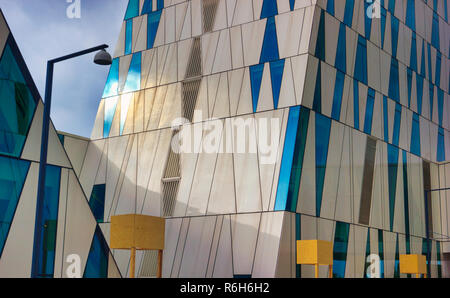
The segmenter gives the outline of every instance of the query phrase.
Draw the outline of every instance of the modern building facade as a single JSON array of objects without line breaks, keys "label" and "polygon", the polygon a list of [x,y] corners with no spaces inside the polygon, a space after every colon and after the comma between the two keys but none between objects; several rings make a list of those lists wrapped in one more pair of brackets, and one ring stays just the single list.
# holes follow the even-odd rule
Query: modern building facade
[{"label": "modern building facade", "polygon": [[[449,8],[446,0],[386,0],[376,3],[353,0],[130,0],[90,140],[67,135],[53,138],[54,144],[62,144],[60,158],[68,156],[63,170],[76,187],[61,181],[61,188],[68,189],[60,199],[57,222],[54,276],[66,277],[67,255],[80,253],[85,276],[92,267],[92,276],[128,276],[130,254],[126,251],[108,249],[110,218],[114,215],[134,213],[166,217],[166,240],[163,261],[163,277],[314,277],[313,266],[296,265],[296,240],[320,239],[333,242],[333,277],[367,277],[369,255],[379,256],[379,277],[408,277],[399,273],[399,254],[431,254],[431,277],[449,277],[450,191],[428,191],[450,187],[450,143],[449,70],[450,32],[448,20]],[[137,254],[136,277],[152,277],[156,275],[157,252],[148,251]],[[33,130],[34,119],[27,138],[39,146],[40,129]],[[426,217],[429,221],[430,248],[427,244]],[[71,192],[80,202],[69,205]],[[327,277],[327,268],[322,268],[319,276]],[[20,158],[37,161],[30,157],[22,152]],[[7,268],[2,254],[0,269]]]}]

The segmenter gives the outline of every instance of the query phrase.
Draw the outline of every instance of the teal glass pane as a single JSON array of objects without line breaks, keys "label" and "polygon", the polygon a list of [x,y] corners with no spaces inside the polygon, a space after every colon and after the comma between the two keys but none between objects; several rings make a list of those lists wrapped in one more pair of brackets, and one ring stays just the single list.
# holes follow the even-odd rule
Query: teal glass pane
[{"label": "teal glass pane", "polygon": [[64,135],[62,134],[58,134],[58,137],[62,145],[64,146]]},{"label": "teal glass pane", "polygon": [[378,230],[378,254],[380,258],[380,277],[383,278],[384,278],[384,247],[383,234],[383,230]]},{"label": "teal glass pane", "polygon": [[442,126],[443,126],[443,121],[444,103],[444,93],[442,89],[437,88],[438,104],[438,117],[439,125]]},{"label": "teal glass pane", "polygon": [[132,50],[132,42],[133,24],[133,20],[131,19],[126,21],[126,25],[125,44],[125,48],[124,52],[126,56],[127,55],[131,54]]},{"label": "teal glass pane", "polygon": [[13,52],[8,42],[5,47],[3,54],[0,61],[0,154],[16,157],[20,157],[33,117],[36,106],[36,102],[29,88],[26,84],[22,71],[18,64]]},{"label": "teal glass pane", "polygon": [[127,20],[138,16],[139,14],[139,0],[129,0],[125,16],[125,20]]},{"label": "teal glass pane", "polygon": [[[423,77],[425,77],[425,52],[426,51],[422,50],[421,63],[420,75]],[[422,49],[425,49],[424,45],[424,40],[422,40]]]},{"label": "teal glass pane", "polygon": [[369,88],[368,90],[368,94],[367,98],[365,115],[364,130],[365,133],[370,135],[371,134],[373,118],[373,114],[375,97],[375,92],[373,89]]},{"label": "teal glass pane", "polygon": [[260,59],[260,63],[263,63],[279,59],[278,43],[277,38],[275,18],[272,16],[267,19],[264,37],[261,54]]},{"label": "teal glass pane", "polygon": [[420,136],[420,128],[419,115],[415,113],[413,113],[412,129],[411,140],[411,144],[410,149],[411,153],[415,154],[415,155],[419,156],[421,155]]},{"label": "teal glass pane", "polygon": [[440,162],[444,162],[445,160],[445,144],[444,129],[441,127],[439,127],[438,130],[437,150],[437,161]]},{"label": "teal glass pane", "polygon": [[[370,40],[372,24],[372,18],[371,18],[366,15],[364,19],[365,21],[365,38],[368,40]],[[374,4],[373,3],[368,1],[364,1],[364,11],[367,12],[370,6]]]},{"label": "teal glass pane", "polygon": [[252,96],[253,110],[254,114],[256,112],[259,98],[261,84],[264,67],[264,64],[259,64],[257,65],[251,66],[249,70],[250,71],[251,89]]},{"label": "teal glass pane", "polygon": [[319,59],[323,61],[325,61],[325,13],[322,9],[320,19],[318,32],[316,45],[315,52],[315,56]]},{"label": "teal glass pane", "polygon": [[12,159],[0,156],[0,257],[2,254],[3,250],[17,206],[25,181],[30,166],[30,162],[22,160]]},{"label": "teal glass pane", "polygon": [[431,46],[428,42],[427,45],[428,51],[427,49],[428,57],[428,80],[431,81],[432,81],[432,68],[433,64],[432,63],[431,50]]},{"label": "teal glass pane", "polygon": [[94,215],[94,216],[98,223],[103,223],[104,219],[104,210],[105,200],[106,184],[101,184],[97,185],[94,185],[89,202],[89,204]]},{"label": "teal glass pane", "polygon": [[437,264],[438,278],[442,278],[442,271],[441,254],[441,244],[438,240],[436,243],[436,248]]},{"label": "teal glass pane", "polygon": [[270,62],[271,82],[272,87],[273,99],[274,108],[277,109],[278,107],[279,98],[280,94],[281,86],[283,76],[285,61],[284,59],[280,59],[282,60],[274,61]]},{"label": "teal glass pane", "polygon": [[354,128],[358,130],[359,130],[359,88],[358,81],[355,79],[353,83],[353,102],[354,106],[353,108],[354,124]]},{"label": "teal glass pane", "polygon": [[389,97],[397,102],[400,102],[400,98],[399,79],[399,69],[398,60],[392,57],[391,59],[391,63],[389,81],[389,91],[388,95]]},{"label": "teal glass pane", "polygon": [[395,256],[394,273],[394,278],[400,278],[399,258],[399,237],[397,233],[396,236],[396,245]]},{"label": "teal glass pane", "polygon": [[324,181],[326,169],[328,152],[330,134],[331,126],[331,119],[328,118],[320,114],[316,113],[315,116],[316,125],[315,129],[316,137],[316,151],[315,149],[316,157],[316,216],[319,218],[320,214],[323,192]]},{"label": "teal glass pane", "polygon": [[263,0],[263,4],[261,14],[260,19],[266,18],[277,15],[278,13],[277,5],[277,1],[271,0]]},{"label": "teal glass pane", "polygon": [[111,128],[112,123],[116,109],[118,101],[118,97],[110,97],[112,98],[108,98],[104,99],[104,103],[105,109],[104,116],[103,137],[106,138],[109,136]]},{"label": "teal glass pane", "polygon": [[436,61],[435,81],[435,85],[439,87],[441,87],[441,71],[442,57],[440,52],[437,52]]},{"label": "teal glass pane", "polygon": [[415,0],[407,0],[406,20],[406,25],[414,32],[416,31],[415,12]]},{"label": "teal glass pane", "polygon": [[[295,227],[296,241],[302,240],[301,239],[301,215],[299,214],[295,214]],[[301,278],[301,265],[297,264],[296,265],[296,278]],[[295,251],[296,255],[295,259],[297,260],[297,250]]]},{"label": "teal glass pane", "polygon": [[116,96],[118,95],[118,91],[119,73],[119,62],[120,62],[119,58],[115,58],[114,60],[113,58],[112,64],[110,68],[109,73],[105,87],[102,98]]},{"label": "teal glass pane", "polygon": [[364,274],[364,278],[370,278],[371,276],[368,271],[368,269],[371,264],[371,263],[367,261],[369,256],[371,255],[370,242],[370,227],[367,231],[366,249],[365,256],[365,263]]},{"label": "teal glass pane", "polygon": [[396,103],[395,109],[394,122],[393,133],[392,144],[396,145],[397,147],[399,144],[400,129],[401,121],[401,116],[402,106],[398,103]]},{"label": "teal glass pane", "polygon": [[417,97],[417,109],[419,114],[422,114],[422,104],[423,94],[424,82],[424,78],[420,75],[416,75],[416,79]]},{"label": "teal glass pane", "polygon": [[146,14],[148,14],[152,12],[152,8],[153,0],[145,0],[142,10],[141,15]]},{"label": "teal glass pane", "polygon": [[[295,7],[295,0],[289,0],[290,6],[290,10],[293,11]],[[329,0],[332,1],[334,0]]]},{"label": "teal glass pane", "polygon": [[355,0],[347,0],[346,2],[344,16],[344,22],[348,27],[352,27],[353,16]]},{"label": "teal glass pane", "polygon": [[385,8],[383,7],[381,7],[381,42],[381,46],[382,50],[384,48],[385,34],[386,25],[387,13]]},{"label": "teal glass pane", "polygon": [[346,223],[340,222],[336,222],[335,235],[334,239],[333,254],[333,278],[345,278],[345,274],[347,254],[348,247],[349,233],[350,225]]},{"label": "teal glass pane", "polygon": [[434,117],[433,116],[433,112],[434,98],[434,86],[431,82],[427,82],[429,83],[429,99],[430,107],[429,105],[430,109],[430,118]]},{"label": "teal glass pane", "polygon": [[295,148],[294,153],[288,193],[286,208],[287,211],[296,212],[297,208],[299,188],[303,165],[306,142],[307,137],[310,114],[310,110],[305,108],[301,108],[295,142]]},{"label": "teal glass pane", "polygon": [[39,237],[39,250],[35,247],[33,254],[33,259],[37,259],[36,263],[38,267],[36,271],[38,278],[53,278],[54,270],[57,224],[58,216],[59,202],[60,184],[61,170],[59,167],[48,165],[46,169],[45,187],[44,194],[44,199],[42,211],[42,226],[35,225],[35,233],[38,233]]},{"label": "teal glass pane", "polygon": [[126,82],[124,88],[123,93],[131,92],[139,90],[141,85],[141,52],[137,52],[139,53],[134,53],[131,62]]},{"label": "teal glass pane", "polygon": [[[402,150],[403,171],[403,178],[404,208],[405,232],[408,236],[410,232],[409,223],[409,205],[408,184],[408,176],[407,167],[408,169],[407,160],[407,152]],[[407,242],[407,254],[409,254],[409,242]],[[407,241],[409,241],[409,237],[407,237]]]},{"label": "teal glass pane", "polygon": [[321,64],[319,61],[318,67],[315,85],[315,89],[313,103],[313,110],[318,113],[321,113],[321,103],[322,99],[321,92],[322,88],[321,81]]},{"label": "teal glass pane", "polygon": [[342,23],[340,23],[340,27],[339,32],[337,49],[336,50],[336,54],[335,67],[340,71],[344,73],[346,73],[346,26]]},{"label": "teal glass pane", "polygon": [[432,44],[434,48],[436,48],[439,52],[440,48],[440,44],[439,27],[439,17],[437,13],[435,12],[433,12],[432,31],[432,37],[431,35],[432,40]]},{"label": "teal glass pane", "polygon": [[147,49],[150,49],[154,47],[154,44],[156,36],[160,21],[162,12],[163,11],[159,10],[152,13],[149,13],[147,19]]},{"label": "teal glass pane", "polygon": [[252,277],[252,275],[234,275],[233,278],[236,279],[251,279]]},{"label": "teal glass pane", "polygon": [[395,16],[391,15],[391,43],[392,55],[393,57],[397,57],[398,40],[399,30],[399,21]]},{"label": "teal glass pane", "polygon": [[333,0],[328,0],[327,4],[327,8],[326,9],[329,14],[333,16],[335,15],[335,1]]},{"label": "teal glass pane", "polygon": [[300,113],[300,106],[290,107],[289,113],[288,122],[286,130],[285,141],[283,151],[282,162],[280,167],[280,171],[277,192],[274,210],[277,211],[285,211],[287,206],[287,200],[292,167],[295,147],[295,141],[296,139]]},{"label": "teal glass pane", "polygon": [[389,1],[389,4],[388,9],[391,14],[394,15],[395,11],[395,2],[396,0],[392,1]]},{"label": "teal glass pane", "polygon": [[389,120],[388,109],[388,100],[386,96],[383,96],[383,111],[384,129],[384,140],[387,144],[389,141],[389,128],[388,124]]},{"label": "teal glass pane", "polygon": [[395,211],[395,204],[397,184],[398,166],[399,151],[398,147],[389,144],[387,145],[388,153],[388,171],[389,193],[389,203],[390,225],[390,230],[393,230],[394,217]]},{"label": "teal glass pane", "polygon": [[411,104],[412,86],[412,69],[408,67],[407,70],[407,83],[408,101],[408,108],[411,108]]},{"label": "teal glass pane", "polygon": [[356,56],[354,74],[354,78],[363,83],[367,86],[367,42],[365,38],[359,35],[358,40]]},{"label": "teal glass pane", "polygon": [[344,89],[345,75],[343,72],[337,71],[336,76],[334,91],[332,110],[332,115],[331,115],[334,120],[339,121],[341,112],[342,104],[343,93]]},{"label": "teal glass pane", "polygon": [[86,278],[107,278],[108,276],[109,249],[107,244],[99,227],[97,225],[95,232],[89,253],[83,277]]},{"label": "teal glass pane", "polygon": [[447,22],[448,24],[448,0],[445,0],[444,3],[445,20]]},{"label": "teal glass pane", "polygon": [[157,0],[157,10],[162,10],[164,7],[164,0]]},{"label": "teal glass pane", "polygon": [[411,45],[410,62],[410,67],[416,72],[418,72],[417,61],[417,42],[416,33],[414,32],[412,32],[412,41]]}]

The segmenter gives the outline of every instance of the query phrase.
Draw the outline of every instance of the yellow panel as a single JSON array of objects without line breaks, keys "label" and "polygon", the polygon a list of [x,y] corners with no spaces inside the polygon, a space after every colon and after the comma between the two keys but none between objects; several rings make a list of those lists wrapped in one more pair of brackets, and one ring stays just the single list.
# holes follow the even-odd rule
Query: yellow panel
[{"label": "yellow panel", "polygon": [[333,252],[332,243],[327,241],[317,240],[298,240],[297,243],[297,264],[307,264],[312,265],[316,264],[323,265],[333,265]]},{"label": "yellow panel", "polygon": [[423,255],[400,255],[400,273],[405,274],[427,274],[426,257]]},{"label": "yellow panel", "polygon": [[114,249],[129,249],[134,247],[139,250],[163,250],[164,248],[165,220],[163,218],[141,215],[132,214],[128,215],[124,215],[112,216],[111,219],[110,246]]}]

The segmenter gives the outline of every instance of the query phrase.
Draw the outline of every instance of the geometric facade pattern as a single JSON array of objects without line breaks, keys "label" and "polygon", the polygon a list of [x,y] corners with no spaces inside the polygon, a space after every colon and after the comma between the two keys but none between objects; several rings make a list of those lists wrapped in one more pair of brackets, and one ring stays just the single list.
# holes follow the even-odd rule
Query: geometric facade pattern
[{"label": "geometric facade pattern", "polygon": [[[111,215],[137,213],[166,217],[166,245],[163,264],[163,277],[313,277],[314,268],[296,265],[296,240],[318,239],[332,241],[334,250],[333,277],[365,277],[370,253],[380,255],[382,277],[407,277],[399,272],[399,255],[427,253],[425,215],[431,219],[431,277],[442,276],[443,253],[449,252],[449,192],[433,193],[428,203],[429,214],[425,214],[424,190],[445,187],[450,168],[446,163],[450,159],[449,32],[447,1],[380,0],[379,18],[369,18],[366,12],[372,7],[367,1],[344,0],[206,0],[174,1],[130,0],[86,155],[79,177],[84,191],[91,200],[103,230],[108,231]],[[257,148],[257,153],[209,153],[201,151],[174,153],[170,143],[180,130],[194,130],[213,126],[221,128],[220,146],[237,143],[233,119],[249,120],[246,146]],[[258,119],[271,118],[280,128],[274,135],[279,140],[274,164],[260,162],[266,153],[260,150],[267,141],[258,137]],[[137,252],[136,276],[156,276],[156,253]],[[128,276],[129,253],[115,250],[114,257],[123,276]],[[200,148],[210,140],[204,133],[191,147]],[[188,122],[172,130],[172,120],[182,117]],[[320,276],[327,276],[327,269],[321,269]]]},{"label": "geometric facade pattern", "polygon": [[[0,15],[0,172],[0,277],[39,278],[66,277],[71,263],[67,258],[74,254],[80,255],[80,262],[73,272],[89,277],[121,277],[119,272],[101,231],[89,207],[88,201],[77,178],[80,168],[77,162],[83,158],[87,147],[87,141],[71,136],[58,135],[53,125],[50,125],[49,140],[49,149],[41,227],[36,224],[36,202],[38,186],[40,147],[43,113],[43,103],[13,36],[1,12]],[[34,236],[37,232],[40,236],[40,248],[34,247]]]}]

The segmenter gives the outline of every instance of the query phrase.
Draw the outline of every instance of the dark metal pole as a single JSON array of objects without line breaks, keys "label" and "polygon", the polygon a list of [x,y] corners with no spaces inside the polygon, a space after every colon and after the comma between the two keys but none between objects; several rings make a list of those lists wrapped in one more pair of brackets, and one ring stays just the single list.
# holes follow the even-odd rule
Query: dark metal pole
[{"label": "dark metal pole", "polygon": [[426,232],[427,252],[427,278],[431,278],[431,248],[430,241],[429,220],[428,200],[428,190],[426,190],[424,191],[425,195],[425,216]]},{"label": "dark metal pole", "polygon": [[51,103],[53,79],[54,65],[55,63],[59,62],[80,56],[93,52],[108,48],[108,45],[104,44],[99,46],[88,49],[47,61],[47,69],[46,82],[45,97],[43,119],[41,142],[41,144],[38,187],[37,194],[36,213],[33,256],[31,277],[34,278],[40,277],[39,256],[41,249],[41,229],[43,226],[43,212],[45,197],[45,183],[47,160],[50,119]]}]

